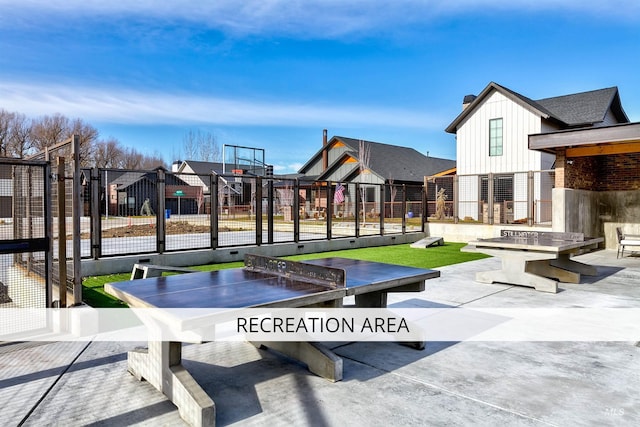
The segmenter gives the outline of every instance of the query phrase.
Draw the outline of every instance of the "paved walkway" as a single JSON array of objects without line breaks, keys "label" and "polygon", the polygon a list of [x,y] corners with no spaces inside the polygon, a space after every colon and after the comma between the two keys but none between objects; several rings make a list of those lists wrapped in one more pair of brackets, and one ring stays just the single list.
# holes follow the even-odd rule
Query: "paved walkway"
[{"label": "paved walkway", "polygon": [[[335,352],[345,359],[344,380],[335,384],[310,374],[304,367],[269,351],[258,350],[246,343],[220,342],[185,346],[183,353],[184,365],[216,403],[218,425],[387,426],[427,425],[494,426],[603,426],[640,425],[640,347],[634,342],[465,342],[429,342],[424,352],[391,343],[353,343],[334,347]],[[140,344],[101,342],[79,343],[62,342],[56,343],[22,343],[0,346],[0,425],[146,425],[184,425],[174,405],[147,383],[138,381],[126,371],[126,352]],[[442,268],[442,278],[428,281],[424,293],[399,294],[390,299],[390,304],[435,307],[440,305],[478,307],[640,307],[640,256],[616,260],[615,251],[602,251],[580,257],[582,261],[598,266],[599,277],[585,278],[582,284],[562,284],[559,294],[545,294],[529,288],[474,283],[474,272],[499,267],[499,260],[488,259]],[[416,256],[429,256],[428,250],[416,249]]]}]

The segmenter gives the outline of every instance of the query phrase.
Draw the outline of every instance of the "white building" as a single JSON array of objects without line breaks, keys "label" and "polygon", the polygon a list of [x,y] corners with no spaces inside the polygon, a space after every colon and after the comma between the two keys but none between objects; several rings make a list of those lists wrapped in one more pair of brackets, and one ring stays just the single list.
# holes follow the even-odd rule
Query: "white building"
[{"label": "white building", "polygon": [[[555,155],[546,152],[529,150],[528,145],[529,135],[539,134],[569,129],[598,127],[630,122],[621,105],[618,89],[614,87],[538,100],[533,100],[491,81],[478,96],[468,95],[464,97],[463,110],[445,130],[456,135],[457,163],[457,173],[460,180],[459,199],[465,202],[460,204],[458,216],[479,219],[487,205],[489,194],[493,194],[493,203],[499,204],[507,200],[514,201],[508,208],[513,218],[527,218],[527,203],[516,203],[531,196],[540,201],[551,200],[552,174],[540,175],[533,190],[527,185],[528,171],[546,171],[554,168]],[[493,188],[488,185],[491,173]]]}]

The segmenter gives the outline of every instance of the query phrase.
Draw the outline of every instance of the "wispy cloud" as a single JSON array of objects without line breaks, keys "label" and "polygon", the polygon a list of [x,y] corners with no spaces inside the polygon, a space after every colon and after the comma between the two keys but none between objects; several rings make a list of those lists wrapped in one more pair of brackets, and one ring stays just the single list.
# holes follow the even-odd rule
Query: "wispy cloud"
[{"label": "wispy cloud", "polygon": [[274,102],[259,100],[206,97],[185,94],[136,91],[123,89],[70,86],[49,86],[33,84],[2,82],[0,86],[0,99],[5,110],[18,112],[31,117],[59,113],[72,118],[80,118],[91,123],[95,122],[127,124],[197,124],[261,126],[357,126],[368,125],[411,128],[438,129],[442,128],[442,119],[424,112],[357,105],[326,105]]},{"label": "wispy cloud", "polygon": [[[386,2],[363,0],[222,0],[210,1],[176,0],[165,2],[150,0],[69,0],[54,2],[47,0],[0,0],[0,26],[9,26],[52,16],[78,18],[135,18],[143,20],[178,21],[193,23],[205,28],[215,29],[234,35],[267,34],[293,35],[300,37],[337,37],[363,32],[382,31],[386,28],[402,25],[428,23],[437,18],[466,13],[497,11],[510,11],[562,13],[570,12],[578,16],[596,16],[602,19],[607,17],[637,21],[640,16],[640,3],[636,0],[616,0],[586,3],[582,0],[525,0],[521,1],[505,0],[442,0],[438,1],[414,0],[401,0]],[[57,21],[49,20],[48,25],[53,25]]]}]

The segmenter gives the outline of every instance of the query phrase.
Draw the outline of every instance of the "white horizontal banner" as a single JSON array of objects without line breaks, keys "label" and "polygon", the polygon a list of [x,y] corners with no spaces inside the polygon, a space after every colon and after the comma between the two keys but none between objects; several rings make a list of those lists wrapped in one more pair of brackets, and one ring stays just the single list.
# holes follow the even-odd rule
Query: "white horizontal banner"
[{"label": "white horizontal banner", "polygon": [[0,309],[0,341],[145,341],[149,340],[193,342],[212,341],[387,341],[409,342],[424,341],[640,341],[640,308],[370,308],[325,308],[187,309],[94,309],[87,306],[62,309]]}]

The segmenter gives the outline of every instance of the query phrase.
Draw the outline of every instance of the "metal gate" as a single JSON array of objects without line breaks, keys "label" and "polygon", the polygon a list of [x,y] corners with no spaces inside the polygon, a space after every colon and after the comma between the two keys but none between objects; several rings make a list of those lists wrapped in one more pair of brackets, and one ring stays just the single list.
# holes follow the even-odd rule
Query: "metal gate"
[{"label": "metal gate", "polygon": [[[51,268],[52,257],[51,248],[51,215],[49,191],[50,185],[50,168],[48,162],[0,158],[0,308],[44,308],[51,307],[52,301]],[[31,319],[20,318],[20,324],[13,324],[4,319],[2,327],[2,334],[10,334],[13,330],[23,332],[27,330],[44,328],[46,320],[35,318]]]}]

